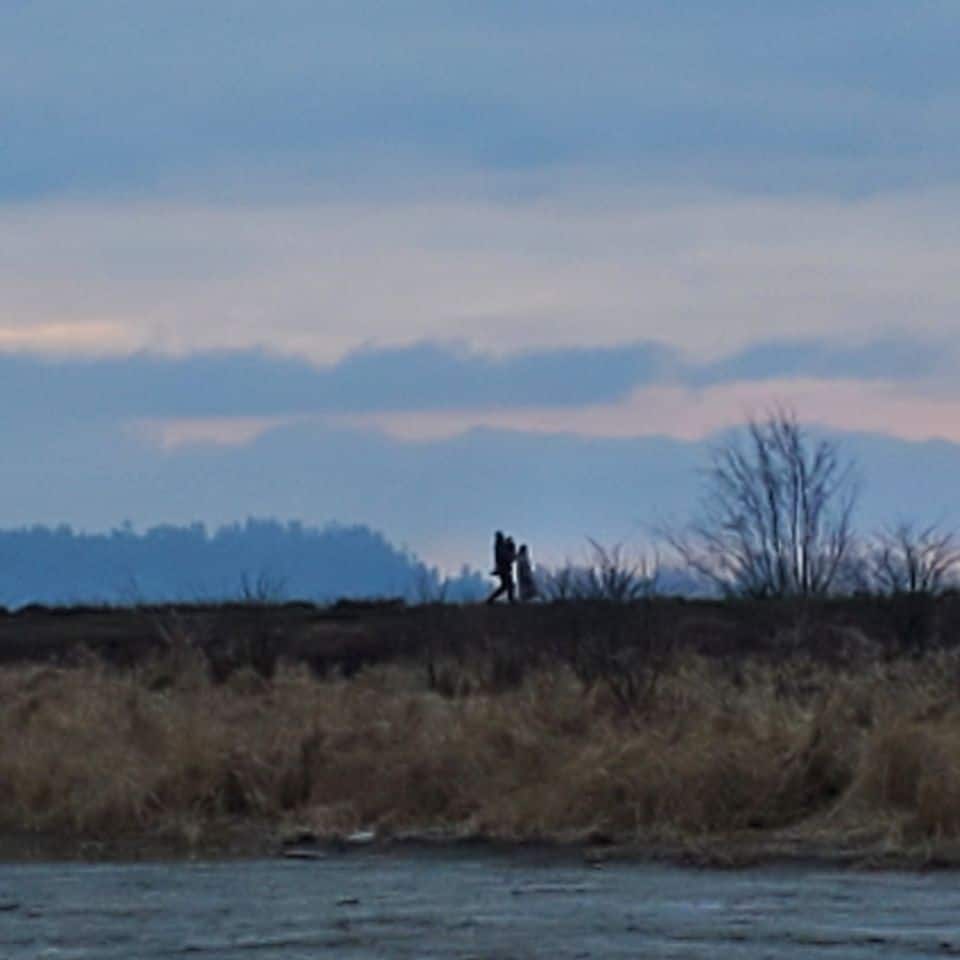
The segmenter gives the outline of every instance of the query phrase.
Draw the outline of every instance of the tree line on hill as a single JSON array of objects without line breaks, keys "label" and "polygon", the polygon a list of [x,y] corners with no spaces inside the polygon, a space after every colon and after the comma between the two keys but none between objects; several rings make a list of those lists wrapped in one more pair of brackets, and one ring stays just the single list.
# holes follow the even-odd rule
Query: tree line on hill
[{"label": "tree line on hill", "polygon": [[465,567],[457,576],[449,577],[418,559],[414,554],[391,544],[383,535],[363,525],[330,525],[321,529],[294,522],[283,523],[273,519],[249,519],[245,522],[210,531],[200,522],[186,526],[162,525],[137,533],[128,524],[107,533],[78,532],[65,525],[0,531],[0,604],[12,608],[34,603],[65,605],[80,603],[131,604],[143,602],[184,602],[299,599],[326,603],[344,597],[400,597],[413,601],[440,598],[464,602],[482,597],[487,585],[483,576]]}]

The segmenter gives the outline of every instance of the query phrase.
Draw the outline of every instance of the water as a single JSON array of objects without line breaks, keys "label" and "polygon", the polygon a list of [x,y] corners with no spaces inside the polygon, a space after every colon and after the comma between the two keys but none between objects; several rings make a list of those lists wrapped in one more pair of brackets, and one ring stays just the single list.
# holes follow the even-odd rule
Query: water
[{"label": "water", "polygon": [[0,956],[9,960],[190,957],[247,960],[293,960],[326,954],[340,958],[612,958],[863,957],[900,958],[960,955],[960,879],[953,874],[861,873],[819,869],[771,867],[730,872],[631,864],[589,865],[544,854],[354,852],[311,861],[280,860],[128,865],[0,865]]}]

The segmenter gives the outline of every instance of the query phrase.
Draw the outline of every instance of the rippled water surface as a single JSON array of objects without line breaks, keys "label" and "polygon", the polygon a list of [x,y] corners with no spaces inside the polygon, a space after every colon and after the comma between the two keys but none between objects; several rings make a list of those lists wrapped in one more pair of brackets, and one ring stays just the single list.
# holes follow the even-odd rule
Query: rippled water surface
[{"label": "rippled water surface", "polygon": [[782,867],[725,872],[630,864],[587,865],[538,854],[352,852],[321,859],[130,865],[0,865],[0,958],[143,958],[187,956],[267,960],[328,955],[345,958],[406,957],[516,958],[707,957],[918,957],[960,955],[960,878],[953,874],[863,873]]}]

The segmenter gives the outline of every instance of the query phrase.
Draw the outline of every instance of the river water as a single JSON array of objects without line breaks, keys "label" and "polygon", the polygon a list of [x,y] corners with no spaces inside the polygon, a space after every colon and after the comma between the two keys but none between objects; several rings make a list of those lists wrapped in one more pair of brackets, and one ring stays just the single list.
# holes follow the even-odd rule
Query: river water
[{"label": "river water", "polygon": [[351,851],[318,859],[132,864],[0,864],[0,956],[7,960],[189,957],[246,960],[289,960],[326,955],[339,958],[610,958],[867,957],[898,958],[960,955],[960,876],[949,873],[867,873],[799,867],[721,871],[622,863],[593,866],[547,853]]}]

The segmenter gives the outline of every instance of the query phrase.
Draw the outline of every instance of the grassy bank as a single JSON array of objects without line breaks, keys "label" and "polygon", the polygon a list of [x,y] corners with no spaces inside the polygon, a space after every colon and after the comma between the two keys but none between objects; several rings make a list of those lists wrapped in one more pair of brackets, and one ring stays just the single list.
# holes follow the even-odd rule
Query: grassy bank
[{"label": "grassy bank", "polygon": [[651,684],[627,707],[614,686],[588,682],[567,664],[541,663],[508,688],[494,682],[483,659],[421,664],[386,663],[369,667],[349,678],[318,678],[302,665],[282,665],[268,678],[243,669],[214,684],[204,659],[185,646],[123,671],[94,661],[72,666],[10,665],[0,668],[0,836],[57,836],[69,844],[101,840],[187,848],[216,842],[233,828],[274,836],[297,827],[328,837],[371,828],[383,835],[435,830],[508,839],[613,840],[654,848],[707,851],[719,856],[744,845],[797,854],[850,848],[871,856],[954,858],[960,837],[960,655],[930,654],[923,658],[825,665],[800,657],[727,661],[683,651],[663,659]]}]

